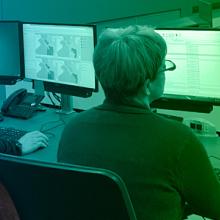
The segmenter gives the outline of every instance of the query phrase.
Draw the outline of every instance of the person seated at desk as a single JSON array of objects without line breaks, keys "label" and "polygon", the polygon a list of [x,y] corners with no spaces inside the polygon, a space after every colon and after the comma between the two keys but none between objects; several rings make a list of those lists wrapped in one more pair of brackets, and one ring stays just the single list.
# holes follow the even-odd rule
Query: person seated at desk
[{"label": "person seated at desk", "polygon": [[179,220],[185,218],[189,210],[193,213],[215,219],[220,219],[220,185],[214,172],[205,150],[202,144],[189,128],[179,122],[164,118],[152,112],[149,104],[163,95],[165,80],[165,73],[168,69],[165,58],[167,49],[165,41],[154,29],[146,26],[130,26],[126,28],[107,29],[101,34],[93,56],[93,61],[96,74],[104,90],[106,98],[103,104],[78,114],[66,126],[61,137],[57,158],[61,162],[97,167],[112,170],[122,177],[128,189],[138,220]]},{"label": "person seated at desk", "polygon": [[44,148],[48,146],[48,137],[39,131],[34,131],[32,132],[28,132],[17,141],[10,140],[6,139],[0,137],[0,153],[4,153],[14,155],[23,155],[28,154],[35,151],[40,148]]}]

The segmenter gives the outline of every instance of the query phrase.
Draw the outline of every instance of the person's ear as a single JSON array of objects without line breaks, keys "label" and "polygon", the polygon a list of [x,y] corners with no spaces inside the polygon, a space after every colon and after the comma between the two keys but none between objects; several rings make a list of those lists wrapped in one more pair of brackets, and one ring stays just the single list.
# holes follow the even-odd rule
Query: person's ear
[{"label": "person's ear", "polygon": [[150,96],[151,95],[150,88],[150,79],[146,79],[144,85],[144,89],[146,93],[147,96]]}]

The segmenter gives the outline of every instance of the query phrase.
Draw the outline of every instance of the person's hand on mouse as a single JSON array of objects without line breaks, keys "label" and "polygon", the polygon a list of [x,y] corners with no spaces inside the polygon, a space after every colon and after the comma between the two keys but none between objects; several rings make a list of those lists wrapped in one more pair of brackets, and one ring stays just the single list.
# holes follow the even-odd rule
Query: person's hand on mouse
[{"label": "person's hand on mouse", "polygon": [[48,137],[39,131],[32,131],[34,132],[29,132],[23,136],[18,140],[21,144],[21,154],[24,155],[32,152],[35,151],[40,148],[44,148],[48,146]]}]

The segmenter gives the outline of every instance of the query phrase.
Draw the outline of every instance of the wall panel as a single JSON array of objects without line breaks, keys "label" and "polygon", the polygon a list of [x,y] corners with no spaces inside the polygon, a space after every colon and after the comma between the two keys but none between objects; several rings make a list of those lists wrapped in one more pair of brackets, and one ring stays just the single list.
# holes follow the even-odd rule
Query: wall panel
[{"label": "wall panel", "polygon": [[186,1],[178,0],[109,0],[77,0],[32,0],[1,0],[3,3],[3,19],[20,20],[26,21],[47,22],[75,23],[87,23],[107,20],[140,15],[159,12],[181,9],[185,12],[187,7],[187,9],[192,7],[196,0],[184,0]]}]

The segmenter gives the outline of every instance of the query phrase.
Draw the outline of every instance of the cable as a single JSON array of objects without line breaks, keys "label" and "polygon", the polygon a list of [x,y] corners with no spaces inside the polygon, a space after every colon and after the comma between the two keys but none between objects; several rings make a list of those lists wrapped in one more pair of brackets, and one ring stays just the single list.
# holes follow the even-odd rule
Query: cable
[{"label": "cable", "polygon": [[[64,120],[58,119],[60,120],[52,121],[48,122],[42,125],[40,129],[40,131],[44,133],[48,131],[58,127],[61,126],[65,125],[66,124]],[[57,123],[51,127],[46,127],[49,125],[55,123]],[[62,122],[63,123],[58,123],[58,122]]]},{"label": "cable", "polygon": [[53,106],[57,106],[56,105],[52,98],[51,97],[50,93],[48,92],[46,93],[51,102]]},{"label": "cable", "polygon": [[55,99],[60,103],[61,103],[61,97],[55,93],[53,92],[52,94]]}]

